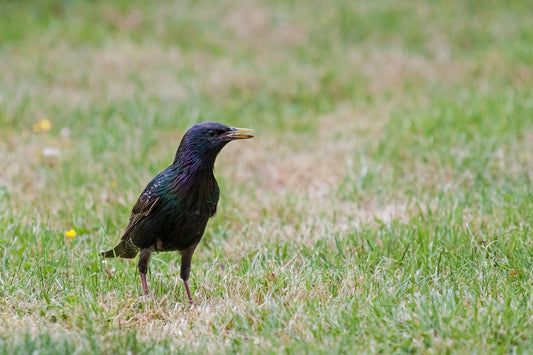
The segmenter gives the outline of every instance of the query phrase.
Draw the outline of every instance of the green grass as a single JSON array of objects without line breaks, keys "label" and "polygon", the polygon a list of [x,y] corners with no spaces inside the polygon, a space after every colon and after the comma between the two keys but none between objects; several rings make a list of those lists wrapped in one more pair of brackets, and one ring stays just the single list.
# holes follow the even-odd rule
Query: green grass
[{"label": "green grass", "polygon": [[[0,3],[0,157],[0,353],[80,354],[107,353],[386,353],[531,353],[533,349],[533,98],[532,8],[528,1],[433,1],[427,4],[413,1],[219,1],[16,1]],[[171,162],[179,139],[191,124],[207,119],[256,129],[255,139],[231,144],[220,155],[215,168],[222,194],[219,208],[193,258],[191,285],[197,305],[190,308],[180,276],[178,253],[159,253],[151,259],[148,279],[151,296],[143,297],[135,261],[101,259],[98,253],[116,244],[137,196],[148,181]],[[49,131],[36,132],[32,126],[45,118],[53,124]],[[63,232],[74,228],[78,236],[67,240]],[[59,156],[45,156],[45,148],[58,149]]]}]

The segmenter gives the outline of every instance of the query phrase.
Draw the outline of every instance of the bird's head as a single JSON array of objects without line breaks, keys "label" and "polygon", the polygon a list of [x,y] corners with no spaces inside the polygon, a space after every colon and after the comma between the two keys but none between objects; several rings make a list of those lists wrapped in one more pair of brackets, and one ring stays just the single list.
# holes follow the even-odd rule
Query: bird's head
[{"label": "bird's head", "polygon": [[186,132],[179,146],[174,163],[178,163],[182,160],[189,159],[198,159],[207,164],[213,163],[217,155],[224,146],[232,140],[241,139],[248,139],[253,137],[253,130],[245,128],[240,128],[230,127],[220,123],[214,122],[203,122],[194,125]]}]

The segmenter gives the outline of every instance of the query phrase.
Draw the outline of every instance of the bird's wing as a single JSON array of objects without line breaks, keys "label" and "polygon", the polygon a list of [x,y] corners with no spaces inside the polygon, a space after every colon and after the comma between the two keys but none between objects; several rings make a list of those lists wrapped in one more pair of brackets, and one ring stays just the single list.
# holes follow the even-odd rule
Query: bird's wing
[{"label": "bird's wing", "polygon": [[147,216],[151,213],[158,203],[161,197],[148,194],[144,194],[139,197],[137,202],[133,208],[130,218],[129,223],[122,235],[121,239],[125,238],[137,224],[141,219]]}]

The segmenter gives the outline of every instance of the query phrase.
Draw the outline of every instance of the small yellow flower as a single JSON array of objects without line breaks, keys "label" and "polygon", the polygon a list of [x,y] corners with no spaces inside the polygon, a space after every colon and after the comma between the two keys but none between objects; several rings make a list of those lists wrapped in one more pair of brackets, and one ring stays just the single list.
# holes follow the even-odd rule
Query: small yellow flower
[{"label": "small yellow flower", "polygon": [[51,122],[47,119],[42,119],[33,125],[33,131],[36,132],[45,132],[50,130],[52,126]]},{"label": "small yellow flower", "polygon": [[76,231],[74,229],[70,229],[72,230],[65,231],[65,236],[68,238],[74,238],[76,235]]}]

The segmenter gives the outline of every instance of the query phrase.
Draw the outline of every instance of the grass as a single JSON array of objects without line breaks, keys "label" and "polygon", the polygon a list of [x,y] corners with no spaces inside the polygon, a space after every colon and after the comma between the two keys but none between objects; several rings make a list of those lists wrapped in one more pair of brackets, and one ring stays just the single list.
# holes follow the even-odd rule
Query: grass
[{"label": "grass", "polygon": [[[480,3],[473,1],[394,2],[390,0],[324,3],[317,1],[185,1],[42,1],[2,1],[0,21],[0,317],[0,353],[11,353],[245,353],[529,353],[533,351],[533,248],[531,225],[533,218],[533,53],[532,8],[526,0]],[[152,257],[148,279],[151,295],[144,298],[134,260],[102,260],[98,253],[115,244],[126,224],[133,203],[149,179],[171,162],[178,140],[191,124],[207,119],[256,129],[256,139],[229,144],[217,160],[216,173],[222,192],[218,215],[212,219],[192,262],[191,285],[197,305],[190,308],[180,276],[177,253],[161,253]],[[33,124],[49,119],[52,129],[39,132]],[[74,228],[77,237],[65,238],[64,231]]]}]

